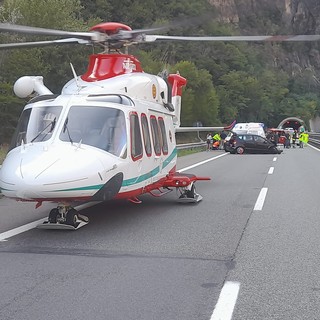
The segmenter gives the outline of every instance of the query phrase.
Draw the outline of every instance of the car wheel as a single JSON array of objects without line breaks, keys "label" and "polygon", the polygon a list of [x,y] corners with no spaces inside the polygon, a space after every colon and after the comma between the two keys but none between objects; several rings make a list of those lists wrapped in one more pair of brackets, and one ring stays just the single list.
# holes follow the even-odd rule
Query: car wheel
[{"label": "car wheel", "polygon": [[243,154],[245,150],[244,147],[240,146],[236,148],[236,153],[239,154]]}]

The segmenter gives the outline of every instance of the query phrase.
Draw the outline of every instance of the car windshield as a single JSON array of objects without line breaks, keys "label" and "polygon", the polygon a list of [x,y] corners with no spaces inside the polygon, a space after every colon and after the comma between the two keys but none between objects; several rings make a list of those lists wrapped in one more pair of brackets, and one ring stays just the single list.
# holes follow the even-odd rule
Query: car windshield
[{"label": "car windshield", "polygon": [[45,106],[37,107],[33,106],[35,107],[28,108],[24,110],[20,117],[17,128],[11,141],[10,150],[16,147],[21,145],[22,143],[41,142],[50,139],[55,128],[56,122],[58,121],[62,108],[61,106]]},{"label": "car windshield", "polygon": [[106,151],[120,157],[125,157],[126,153],[127,136],[126,129],[125,116],[123,111],[115,108],[91,106],[71,106],[60,135],[60,140],[75,143],[79,143],[86,144]]}]

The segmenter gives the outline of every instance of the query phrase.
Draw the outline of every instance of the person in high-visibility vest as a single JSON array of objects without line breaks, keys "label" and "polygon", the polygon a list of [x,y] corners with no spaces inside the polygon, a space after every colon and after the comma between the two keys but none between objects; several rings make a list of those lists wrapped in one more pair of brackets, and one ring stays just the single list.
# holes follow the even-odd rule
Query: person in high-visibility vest
[{"label": "person in high-visibility vest", "polygon": [[308,133],[304,132],[301,132],[299,136],[299,142],[300,142],[299,144],[300,148],[304,148],[303,147],[305,143],[308,143],[309,136]]},{"label": "person in high-visibility vest", "polygon": [[221,135],[220,137],[219,133],[215,133],[217,134],[214,134],[213,139],[213,147],[214,149],[218,149],[220,144],[221,139]]},{"label": "person in high-visibility vest", "polygon": [[216,141],[220,141],[221,139],[220,135],[218,134],[220,133],[216,133],[213,137],[214,140]]}]

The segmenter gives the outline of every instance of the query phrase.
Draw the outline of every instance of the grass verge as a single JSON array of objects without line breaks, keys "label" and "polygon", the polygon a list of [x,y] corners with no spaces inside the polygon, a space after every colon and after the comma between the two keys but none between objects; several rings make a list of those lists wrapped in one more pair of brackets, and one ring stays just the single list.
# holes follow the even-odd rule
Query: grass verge
[{"label": "grass verge", "polygon": [[196,153],[200,152],[205,151],[205,148],[203,147],[198,148],[184,149],[178,150],[177,155],[179,157],[187,155]]},{"label": "grass verge", "polygon": [[1,165],[5,158],[8,151],[8,148],[3,146],[0,146],[0,165]]}]

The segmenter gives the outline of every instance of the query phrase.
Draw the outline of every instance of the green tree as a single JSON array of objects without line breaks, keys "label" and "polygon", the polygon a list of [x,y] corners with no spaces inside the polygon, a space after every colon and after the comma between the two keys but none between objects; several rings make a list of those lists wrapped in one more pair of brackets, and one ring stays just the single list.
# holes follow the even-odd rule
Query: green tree
[{"label": "green tree", "polygon": [[[248,106],[251,101],[247,93],[247,90],[255,84],[255,80],[253,77],[242,71],[232,71],[219,78],[222,84],[218,87],[218,91],[221,105],[220,110],[221,110],[220,114],[222,118],[226,114],[230,113],[230,108],[234,108],[237,110],[236,119],[240,122],[244,122],[249,121]],[[229,112],[223,112],[225,105]]]},{"label": "green tree", "polygon": [[[41,48],[19,49],[6,51],[2,58],[0,65],[0,73],[5,81],[13,81],[23,75],[43,75],[47,83],[54,85],[53,90],[61,89],[62,85],[72,76],[70,69],[69,62],[75,62],[77,69],[83,70],[83,66],[87,58],[83,53],[87,53],[88,50],[79,46],[76,48],[70,45],[56,47],[56,46]],[[4,0],[3,4],[0,11],[0,21],[32,26],[56,29],[82,31],[88,28],[80,18],[81,7],[80,0],[46,0],[42,1],[32,0]],[[8,38],[11,42],[32,41],[55,39],[51,37],[43,37],[18,34],[12,34]]]},{"label": "green tree", "polygon": [[22,110],[24,102],[20,99],[16,97],[12,94],[12,86],[10,83],[6,83],[2,82],[0,85],[0,139],[0,143],[9,143],[13,134],[14,130],[16,126],[18,117]]},{"label": "green tree", "polygon": [[187,87],[182,97],[182,106],[181,121],[182,125],[193,125],[194,122],[201,121],[204,126],[208,126],[216,124],[218,121],[219,99],[213,86],[211,76],[207,70],[199,69],[194,65],[196,64],[187,61],[183,61],[178,63],[173,67],[173,71],[178,72],[188,80]]},{"label": "green tree", "polygon": [[[16,125],[18,118],[16,110],[22,110],[21,105],[25,102],[14,97],[12,90],[13,83],[20,77],[26,75],[43,75],[45,84],[54,92],[59,91],[64,83],[73,76],[68,62],[76,62],[76,69],[84,70],[83,65],[86,65],[87,55],[82,56],[81,51],[68,45],[64,47],[36,48],[20,49],[1,51],[0,60],[0,86],[6,93],[1,97],[0,112],[1,116],[0,120],[1,127],[6,127],[9,122],[9,128],[5,132],[1,132],[0,140],[5,139],[8,143],[8,134],[12,132],[11,128]],[[79,0],[45,0],[41,1],[33,0],[4,0],[0,7],[0,22],[5,22],[56,29],[71,30],[81,31],[87,28],[85,24],[80,18],[80,13],[82,8]],[[2,35],[1,39],[4,43],[15,42],[34,41],[52,39],[52,37],[42,37],[19,34]],[[89,49],[84,48],[83,53]],[[12,87],[8,89],[9,82]],[[12,105],[16,103],[17,109]]]}]

